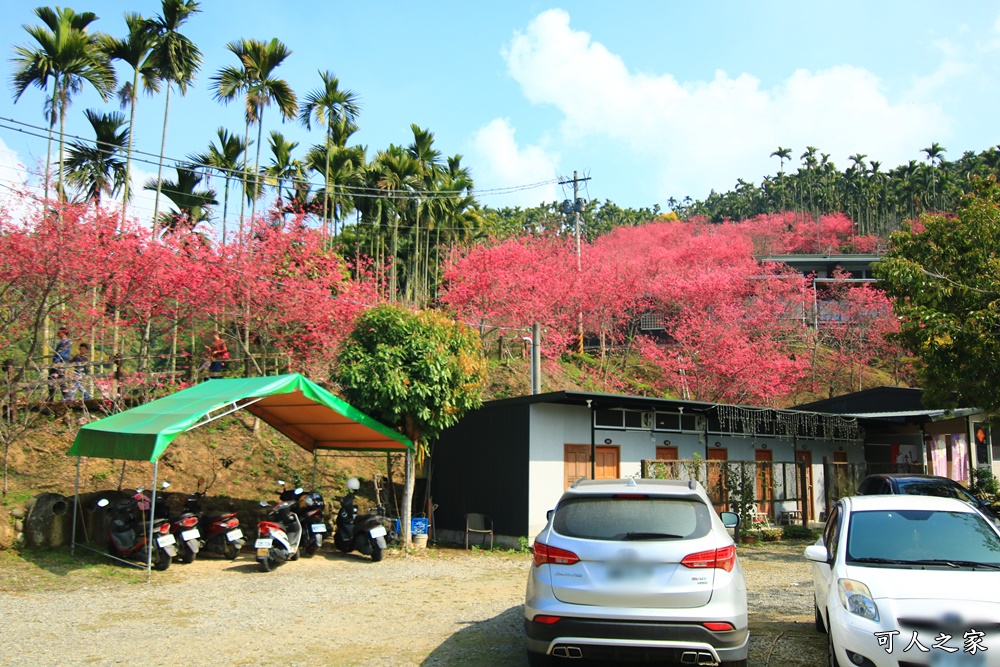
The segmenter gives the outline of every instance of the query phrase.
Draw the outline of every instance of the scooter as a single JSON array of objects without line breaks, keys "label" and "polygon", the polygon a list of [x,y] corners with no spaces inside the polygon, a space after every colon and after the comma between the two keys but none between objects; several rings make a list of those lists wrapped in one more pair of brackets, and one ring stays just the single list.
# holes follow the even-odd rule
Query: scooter
[{"label": "scooter", "polygon": [[376,513],[359,515],[355,502],[355,493],[360,487],[359,481],[353,477],[347,480],[348,494],[341,499],[341,507],[337,515],[334,539],[335,546],[344,553],[356,550],[371,557],[373,562],[381,561],[386,545],[385,538],[387,531],[384,525],[381,508],[376,508]]},{"label": "scooter", "polygon": [[[279,564],[287,560],[298,560],[300,543],[303,530],[298,516],[295,512],[296,500],[280,500],[269,512],[267,518],[258,523],[258,538],[255,543],[256,558],[262,571],[267,572],[273,571]],[[286,491],[281,495],[290,494],[294,498],[302,494],[302,488],[290,492]],[[261,507],[269,507],[268,502],[261,501]]]},{"label": "scooter", "polygon": [[[195,493],[186,497],[184,508],[181,514],[169,519],[171,526],[170,533],[175,536],[178,552],[178,559],[183,563],[187,564],[193,562],[201,548],[200,532],[198,528],[200,509],[198,505],[198,497]],[[170,483],[164,483],[165,489]]]},{"label": "scooter", "polygon": [[[111,521],[109,528],[109,548],[112,554],[121,558],[144,563],[151,562],[152,567],[157,570],[167,570],[173,557],[177,555],[176,539],[170,532],[170,522],[163,518],[153,518],[150,513],[151,507],[151,500],[143,494],[144,488],[139,486],[133,496],[116,502],[110,511]],[[100,507],[108,507],[110,503],[109,499],[103,498],[96,503]],[[153,530],[153,544],[149,542],[150,522]]]},{"label": "scooter", "polygon": [[235,560],[238,556],[245,543],[244,536],[240,528],[237,514],[233,512],[213,515],[203,515],[201,510],[200,501],[204,494],[199,492],[188,497],[186,507],[190,507],[192,511],[200,516],[198,527],[200,534],[200,550],[219,553],[229,560]]},{"label": "scooter", "polygon": [[325,503],[321,494],[315,491],[304,491],[300,488],[293,490],[284,490],[285,483],[279,479],[278,483],[282,490],[280,496],[281,500],[296,502],[295,511],[305,532],[300,547],[302,555],[309,557],[313,557],[322,545],[324,536],[327,531],[327,526],[324,519]]}]

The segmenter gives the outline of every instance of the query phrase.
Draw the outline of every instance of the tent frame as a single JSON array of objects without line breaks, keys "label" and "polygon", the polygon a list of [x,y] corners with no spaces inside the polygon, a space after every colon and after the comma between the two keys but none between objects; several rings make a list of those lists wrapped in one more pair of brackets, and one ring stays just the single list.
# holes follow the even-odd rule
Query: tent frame
[{"label": "tent frame", "polygon": [[[221,405],[208,410],[199,420],[183,429],[182,432],[187,432],[211,423],[220,418],[249,407],[271,396],[273,392],[260,396],[252,395],[229,401]],[[147,583],[151,581],[151,568],[154,527],[154,520],[157,490],[159,453],[153,461],[153,477],[149,523],[149,533],[147,537],[147,556],[145,568],[147,573]],[[75,549],[77,545],[76,532],[79,507],[79,490],[80,466],[82,456],[78,453],[76,464],[73,513],[71,535],[71,554],[75,554]],[[83,548],[108,557],[131,566],[142,568],[139,564],[120,558],[109,553],[100,551],[85,544],[78,544]],[[331,450],[340,448],[314,446],[312,450],[313,458],[313,486],[315,487],[317,472],[317,464],[320,450]],[[407,457],[411,456],[412,444],[406,436],[397,435],[392,436],[394,440],[403,445]],[[387,432],[392,430],[362,414],[358,413],[363,419],[374,423],[378,429]],[[301,376],[297,376],[298,380],[324,393],[328,393]],[[371,453],[360,453],[346,456],[353,456],[359,458],[373,458],[377,455]],[[305,447],[302,443],[289,436],[282,428],[277,429],[301,446]],[[340,403],[352,410],[357,411],[330,394],[331,399]],[[394,450],[381,450],[377,456],[381,457],[384,453],[388,453]],[[330,406],[320,401],[328,409],[341,413]],[[279,382],[281,377],[268,378]],[[355,418],[348,416],[349,420],[358,423]],[[284,424],[286,428],[295,428],[288,424]],[[251,411],[258,418],[267,421],[258,415]],[[338,456],[330,454],[323,454],[323,456]],[[343,449],[342,451],[361,451]],[[226,381],[214,380],[218,383]],[[183,392],[177,392],[174,396]]]}]

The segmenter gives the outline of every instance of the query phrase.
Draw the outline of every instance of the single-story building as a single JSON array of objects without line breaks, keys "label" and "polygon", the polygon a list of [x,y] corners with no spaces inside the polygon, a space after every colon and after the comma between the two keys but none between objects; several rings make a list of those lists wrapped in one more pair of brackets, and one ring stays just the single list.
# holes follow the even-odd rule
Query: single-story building
[{"label": "single-story building", "polygon": [[[532,538],[546,525],[546,511],[553,507],[566,487],[580,477],[615,478],[641,475],[643,460],[692,462],[741,461],[759,462],[753,469],[772,471],[758,474],[759,508],[773,518],[785,516],[813,520],[822,517],[825,507],[822,471],[826,462],[864,463],[864,431],[858,418],[803,410],[783,410],[679,400],[572,391],[560,391],[488,402],[442,434],[433,447],[431,479],[436,539],[463,541],[466,512],[491,516],[498,542],[516,544],[520,537]],[[708,467],[706,487],[722,481],[725,469]]]}]

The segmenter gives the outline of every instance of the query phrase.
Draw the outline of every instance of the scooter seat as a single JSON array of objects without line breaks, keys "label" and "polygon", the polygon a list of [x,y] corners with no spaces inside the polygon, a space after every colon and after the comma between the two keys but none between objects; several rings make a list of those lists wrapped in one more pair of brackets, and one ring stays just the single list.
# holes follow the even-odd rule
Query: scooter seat
[{"label": "scooter seat", "polygon": [[222,514],[218,514],[206,516],[204,520],[210,523],[214,523],[227,520],[238,515],[235,513],[226,513]]}]

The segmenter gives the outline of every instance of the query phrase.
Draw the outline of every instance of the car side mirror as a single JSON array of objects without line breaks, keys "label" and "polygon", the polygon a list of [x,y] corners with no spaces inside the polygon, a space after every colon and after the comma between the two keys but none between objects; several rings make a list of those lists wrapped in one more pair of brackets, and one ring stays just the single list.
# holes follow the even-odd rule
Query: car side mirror
[{"label": "car side mirror", "polygon": [[814,562],[825,563],[829,563],[830,555],[825,545],[811,545],[806,547],[804,555],[806,559]]},{"label": "car side mirror", "polygon": [[723,525],[727,528],[735,528],[739,523],[739,515],[733,512],[722,512],[720,515]]},{"label": "car side mirror", "polygon": [[551,509],[546,512],[546,517],[547,521],[551,521],[551,520],[554,515],[554,509]]}]

